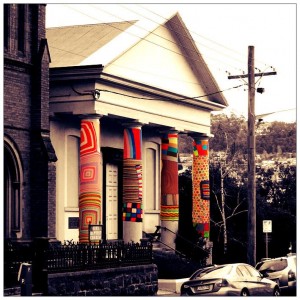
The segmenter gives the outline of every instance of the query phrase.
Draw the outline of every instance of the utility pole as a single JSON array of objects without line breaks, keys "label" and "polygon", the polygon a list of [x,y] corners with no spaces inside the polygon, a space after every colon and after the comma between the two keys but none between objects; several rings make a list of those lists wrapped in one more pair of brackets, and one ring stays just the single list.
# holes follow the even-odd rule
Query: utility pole
[{"label": "utility pole", "polygon": [[254,46],[248,46],[248,74],[231,76],[228,76],[228,79],[235,79],[244,78],[248,77],[248,230],[248,236],[247,261],[249,265],[255,266],[256,262],[256,178],[255,174],[256,172],[255,159],[256,153],[255,130],[255,122],[256,118],[255,113],[255,77],[258,76],[276,75],[276,72],[260,73],[255,74],[254,67]]},{"label": "utility pole", "polygon": [[249,45],[248,52],[248,115],[248,247],[247,260],[250,265],[255,266],[256,262],[256,198],[255,161],[256,150],[255,133],[255,83],[254,60],[254,47]]}]

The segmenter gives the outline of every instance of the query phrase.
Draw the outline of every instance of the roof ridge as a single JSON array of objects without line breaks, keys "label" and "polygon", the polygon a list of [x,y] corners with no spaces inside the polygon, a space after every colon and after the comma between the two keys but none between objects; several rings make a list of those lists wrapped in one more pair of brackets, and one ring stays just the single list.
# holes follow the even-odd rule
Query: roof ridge
[{"label": "roof ridge", "polygon": [[45,28],[48,30],[55,29],[63,28],[61,29],[68,28],[83,27],[100,26],[112,24],[118,24],[129,23],[133,25],[134,24],[139,21],[137,20],[130,20],[126,21],[122,21],[118,22],[119,21],[109,22],[97,23],[85,24],[69,25],[63,26],[49,27]]}]

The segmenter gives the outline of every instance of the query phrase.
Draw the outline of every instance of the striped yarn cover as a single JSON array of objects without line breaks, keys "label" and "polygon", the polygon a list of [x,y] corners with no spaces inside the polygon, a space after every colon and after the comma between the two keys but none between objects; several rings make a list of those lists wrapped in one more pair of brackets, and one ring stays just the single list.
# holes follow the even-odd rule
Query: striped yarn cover
[{"label": "striped yarn cover", "polygon": [[179,221],[179,206],[178,183],[178,134],[166,134],[162,139],[162,162],[161,185],[161,213],[160,213],[162,221]]},{"label": "striped yarn cover", "polygon": [[142,159],[142,155],[141,146],[142,136],[141,129],[139,128],[127,128],[129,129],[124,129],[124,159],[133,159],[140,160]]},{"label": "striped yarn cover", "polygon": [[123,163],[123,202],[142,202],[142,161],[138,160],[124,160]]},{"label": "striped yarn cover", "polygon": [[164,206],[166,205],[161,205],[161,219],[167,221],[177,221],[179,218],[179,209],[178,205],[174,206],[170,205]]},{"label": "striped yarn cover", "polygon": [[79,218],[80,222],[79,235],[79,241],[82,243],[88,243],[88,224],[100,224],[101,220],[101,182],[100,167],[101,161],[99,144],[100,136],[100,127],[99,120],[81,120],[81,132],[80,155],[80,184],[79,207]]},{"label": "striped yarn cover", "polygon": [[194,227],[200,236],[204,237],[209,238],[210,208],[210,204],[209,202],[210,198],[209,175],[209,160],[208,139],[199,138],[195,138],[193,144],[194,148],[193,155],[193,170],[192,174],[193,194],[192,222]]},{"label": "striped yarn cover", "polygon": [[128,128],[124,130],[124,157],[123,164],[123,221],[136,222],[142,222],[143,218],[143,214],[142,199],[143,195],[142,176],[142,133],[140,128]]}]

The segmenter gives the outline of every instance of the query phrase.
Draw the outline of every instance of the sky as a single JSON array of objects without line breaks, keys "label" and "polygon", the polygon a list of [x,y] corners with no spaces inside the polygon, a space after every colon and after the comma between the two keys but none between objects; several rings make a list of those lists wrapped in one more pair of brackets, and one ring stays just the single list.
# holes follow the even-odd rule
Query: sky
[{"label": "sky", "polygon": [[[296,52],[297,41],[296,30],[296,4],[275,2],[253,3],[234,2],[228,3],[211,3],[191,2],[185,3],[165,2],[161,4],[153,2],[134,3],[124,4],[120,2],[113,4],[97,2],[89,2],[88,4],[76,3],[72,1],[58,4],[47,2],[46,21],[46,27],[51,27],[108,22],[119,22],[144,18],[151,22],[160,22],[171,16],[174,12],[178,12],[193,38],[199,50],[228,102],[229,106],[224,112],[232,112],[239,116],[244,115],[247,119],[248,109],[248,100],[247,79],[228,79],[228,75],[239,75],[248,73],[248,46],[254,46],[255,72],[260,73],[276,72],[276,75],[255,77],[257,87],[264,88],[264,93],[255,93],[255,110],[256,116],[264,115],[263,119],[267,122],[277,121],[290,122],[295,122],[297,117],[296,102],[297,67]],[[246,83],[243,87],[236,89],[232,87]]]}]

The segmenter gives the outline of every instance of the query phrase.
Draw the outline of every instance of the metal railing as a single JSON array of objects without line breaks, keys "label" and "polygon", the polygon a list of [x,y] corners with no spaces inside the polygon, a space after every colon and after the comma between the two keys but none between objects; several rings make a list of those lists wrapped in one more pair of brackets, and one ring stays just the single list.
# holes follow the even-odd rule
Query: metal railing
[{"label": "metal railing", "polygon": [[192,253],[188,254],[182,252],[161,241],[161,232],[163,231],[167,231],[171,233],[175,236],[175,240],[179,241],[180,240],[182,241],[191,248],[193,253],[197,252],[195,251],[200,251],[199,255],[201,256],[203,260],[206,260],[210,253],[209,249],[206,248],[206,244],[205,239],[201,238],[195,243],[192,242],[181,235],[173,231],[166,227],[155,225],[156,229],[154,233],[149,233],[143,232],[144,235],[148,238],[149,238],[150,242],[157,242],[165,246],[169,249],[173,251],[181,257],[184,258],[189,259],[193,259],[193,255]]},{"label": "metal railing", "polygon": [[69,244],[65,244],[58,247],[49,248],[45,251],[45,255],[47,258],[47,264],[46,268],[49,273],[55,273],[60,272],[81,270],[119,267],[119,266],[143,264],[148,264],[152,263],[152,247],[151,243],[144,245],[137,243],[131,243],[117,242],[119,243],[93,244],[81,244],[77,243]]},{"label": "metal railing", "polygon": [[[114,268],[133,265],[149,264],[153,263],[152,242],[130,243],[125,243],[122,241],[112,243],[106,242],[104,243],[84,244],[69,242],[62,244],[58,243],[54,244],[49,243],[48,238],[40,238],[31,243],[26,245],[19,243],[6,242],[4,246],[4,279],[5,287],[11,287],[19,284],[17,280],[20,264],[26,262],[32,264],[33,272],[33,281],[44,281],[45,275],[50,273],[71,272],[77,271],[110,268]],[[42,286],[42,282],[37,284]]]}]

